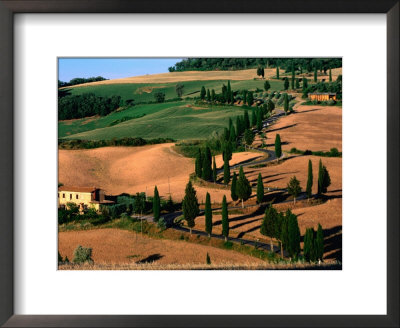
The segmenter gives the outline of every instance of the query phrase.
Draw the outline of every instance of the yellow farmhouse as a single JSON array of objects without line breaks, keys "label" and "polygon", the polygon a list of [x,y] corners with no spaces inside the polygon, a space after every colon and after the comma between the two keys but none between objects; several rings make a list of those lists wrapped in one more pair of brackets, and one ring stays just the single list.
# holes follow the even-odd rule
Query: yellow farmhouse
[{"label": "yellow farmhouse", "polygon": [[89,208],[93,208],[99,211],[101,205],[113,204],[114,202],[105,199],[105,194],[104,190],[94,187],[74,187],[62,186],[58,188],[58,207],[65,207],[69,203],[74,203],[79,206],[79,210],[82,211]]},{"label": "yellow farmhouse", "polygon": [[308,96],[311,101],[322,101],[335,100],[336,102],[336,93],[327,93],[329,92],[321,93],[316,92],[314,93],[309,93]]}]

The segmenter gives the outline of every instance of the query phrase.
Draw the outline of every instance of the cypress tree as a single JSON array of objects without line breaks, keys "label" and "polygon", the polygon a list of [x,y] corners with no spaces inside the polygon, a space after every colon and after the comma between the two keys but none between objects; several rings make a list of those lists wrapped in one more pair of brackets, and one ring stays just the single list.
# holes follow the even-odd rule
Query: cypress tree
[{"label": "cypress tree", "polygon": [[257,119],[256,115],[255,110],[252,110],[252,117],[251,124],[252,126],[256,126],[257,124]]},{"label": "cypress tree", "polygon": [[278,134],[277,133],[275,140],[275,155],[277,158],[278,159],[280,158],[282,154],[281,143],[280,135]]},{"label": "cypress tree", "polygon": [[244,201],[245,201],[251,196],[252,190],[249,182],[245,176],[243,169],[241,165],[239,172],[239,176],[237,184],[236,193],[239,199],[241,199],[242,203],[242,208],[244,208]]},{"label": "cypress tree", "polygon": [[203,156],[202,174],[202,179],[207,181],[211,179],[211,173],[212,175],[211,168],[211,162],[209,162],[209,160],[207,156]]},{"label": "cypress tree", "polygon": [[236,132],[234,127],[232,125],[232,129],[230,131],[230,139],[231,143],[236,142],[237,137]]},{"label": "cypress tree", "polygon": [[300,249],[300,232],[297,219],[297,216],[292,213],[289,217],[288,226],[288,247],[287,249],[291,257],[292,257],[296,258],[299,253]]},{"label": "cypress tree", "polygon": [[224,104],[227,100],[227,86],[226,88],[225,84],[223,84],[222,89],[222,101]]},{"label": "cypress tree", "polygon": [[306,231],[304,238],[304,241],[303,254],[306,261],[310,262],[315,260],[315,256],[314,243],[315,245],[314,238],[314,229],[312,228],[307,228]]},{"label": "cypress tree", "polygon": [[279,68],[277,65],[276,70],[276,78],[279,79]]},{"label": "cypress tree", "polygon": [[321,158],[319,164],[318,183],[318,195],[320,195],[327,192],[327,188],[331,183],[330,176],[328,171],[324,165],[322,163]]},{"label": "cypress tree", "polygon": [[305,92],[308,87],[308,82],[307,78],[303,78],[303,92]]},{"label": "cypress tree", "polygon": [[211,94],[211,101],[214,102],[215,100],[215,91],[216,90],[212,89]]},{"label": "cypress tree", "polygon": [[332,73],[330,68],[329,71],[329,82],[332,82]]},{"label": "cypress tree", "polygon": [[213,167],[212,172],[213,182],[215,183],[217,180],[217,172],[216,165],[215,156],[213,156]]},{"label": "cypress tree", "polygon": [[290,194],[294,197],[294,204],[295,204],[297,196],[300,194],[301,190],[300,183],[297,179],[295,175],[294,177],[291,178],[287,186],[288,192]]},{"label": "cypress tree", "polygon": [[190,230],[190,234],[192,234],[192,229],[195,225],[195,219],[196,217],[199,213],[199,206],[196,194],[196,192],[192,185],[191,181],[189,181],[185,189],[185,195],[182,204],[183,214],[184,218],[187,222],[187,224]]},{"label": "cypress tree", "polygon": [[250,127],[250,122],[248,112],[248,110],[245,110],[244,115],[244,127],[245,129],[249,129]]},{"label": "cypress tree", "polygon": [[317,68],[315,65],[314,70],[314,81],[316,84],[317,80]]},{"label": "cypress tree", "polygon": [[207,89],[207,101],[211,101],[211,96],[210,91],[211,90]]},{"label": "cypress tree", "polygon": [[247,105],[251,107],[253,105],[254,99],[253,94],[250,90],[247,94]]},{"label": "cypress tree", "polygon": [[211,206],[210,195],[207,191],[206,197],[205,210],[205,231],[208,233],[208,237],[211,237],[212,229],[212,211]]},{"label": "cypress tree", "polygon": [[254,135],[252,131],[250,129],[246,129],[244,135],[244,139],[245,143],[249,146],[253,143],[254,139]]},{"label": "cypress tree", "polygon": [[308,199],[309,198],[311,198],[312,194],[313,177],[312,164],[311,160],[309,160],[308,165],[308,175],[306,191]]},{"label": "cypress tree", "polygon": [[233,201],[237,201],[238,199],[237,192],[236,194],[237,182],[237,177],[236,172],[234,172],[231,185],[231,197]]},{"label": "cypress tree", "polygon": [[282,246],[287,249],[289,241],[288,232],[288,226],[289,218],[292,214],[293,213],[289,210],[291,209],[287,209],[286,214],[283,216],[282,221],[280,235],[280,239],[282,243]]},{"label": "cypress tree", "polygon": [[224,161],[224,184],[228,184],[230,180],[230,171],[229,162],[228,158],[225,158]]},{"label": "cypress tree", "polygon": [[262,109],[258,109],[257,112],[257,129],[260,133],[262,129],[262,118],[263,114]]},{"label": "cypress tree", "polygon": [[236,124],[237,136],[238,136],[242,133],[241,126],[241,121],[239,116],[237,116],[236,120]]},{"label": "cypress tree", "polygon": [[211,265],[211,260],[209,255],[207,251],[206,256],[206,263],[207,265]]},{"label": "cypress tree", "polygon": [[153,213],[154,221],[157,222],[159,221],[160,215],[160,199],[157,187],[156,185],[154,189],[153,206]]},{"label": "cypress tree", "polygon": [[267,79],[264,83],[264,90],[267,91],[269,90],[271,86],[270,85],[270,84]]},{"label": "cypress tree", "polygon": [[296,89],[299,89],[300,87],[300,83],[298,78],[297,77],[295,81]]},{"label": "cypress tree", "polygon": [[243,93],[243,101],[242,105],[245,105],[247,101],[247,90],[243,90],[242,95]]},{"label": "cypress tree", "polygon": [[267,208],[266,207],[265,213],[260,229],[260,233],[266,236],[270,237],[270,250],[273,251],[273,242],[272,238],[276,236],[275,227],[276,229],[276,221],[278,218],[278,214],[276,210],[276,209],[271,206]]},{"label": "cypress tree", "polygon": [[232,158],[232,146],[230,142],[223,142],[222,147],[222,152],[223,160],[227,159],[229,162]]},{"label": "cypress tree", "polygon": [[257,203],[262,203],[264,196],[264,187],[262,179],[261,173],[259,173],[257,183]]},{"label": "cypress tree", "polygon": [[232,92],[231,89],[230,81],[228,80],[227,92],[226,99],[227,97],[227,102],[230,103],[231,101]]},{"label": "cypress tree", "polygon": [[324,239],[323,232],[322,228],[320,224],[318,224],[318,229],[316,234],[315,245],[315,259],[318,260],[323,260],[324,246]]},{"label": "cypress tree", "polygon": [[233,92],[231,92],[230,95],[230,101],[231,105],[234,105],[234,101],[235,101]]},{"label": "cypress tree", "polygon": [[291,83],[291,89],[293,90],[295,87],[295,75],[294,66],[292,66],[292,70]]},{"label": "cypress tree", "polygon": [[228,212],[226,198],[225,194],[223,197],[222,206],[222,234],[225,238],[225,242],[227,242],[227,239],[229,235],[229,227]]},{"label": "cypress tree", "polygon": [[284,107],[285,115],[289,110],[289,105],[288,96],[285,92],[284,97]]},{"label": "cypress tree", "polygon": [[231,118],[229,118],[228,125],[229,129],[228,127],[229,131],[230,132],[231,132],[233,128],[233,123]]},{"label": "cypress tree", "polygon": [[288,90],[289,86],[289,81],[287,77],[285,77],[284,80],[284,90]]},{"label": "cypress tree", "polygon": [[195,170],[196,176],[201,178],[202,177],[203,165],[203,157],[200,148],[198,148],[198,152],[196,156],[195,165]]},{"label": "cypress tree", "polygon": [[201,100],[204,100],[206,95],[206,91],[204,86],[203,85],[200,92],[200,96]]}]

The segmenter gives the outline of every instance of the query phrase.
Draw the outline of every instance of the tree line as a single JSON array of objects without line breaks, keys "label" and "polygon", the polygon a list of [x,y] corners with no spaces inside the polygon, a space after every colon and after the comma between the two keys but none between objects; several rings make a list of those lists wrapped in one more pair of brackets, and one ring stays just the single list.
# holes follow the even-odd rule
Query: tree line
[{"label": "tree line", "polygon": [[101,97],[97,96],[93,93],[85,93],[80,95],[69,95],[62,97],[58,99],[58,120],[64,120],[82,118],[96,115],[105,116],[118,108],[122,105],[121,96]]},{"label": "tree line", "polygon": [[59,88],[63,87],[70,86],[87,83],[107,80],[107,79],[101,76],[96,76],[98,77],[80,78],[74,78],[72,79],[68,82],[66,82],[58,80],[58,86]]},{"label": "tree line", "polygon": [[303,71],[311,72],[314,67],[318,70],[326,72],[330,68],[342,67],[342,58],[186,58],[188,59],[183,59],[175,64],[175,65],[168,68],[169,72],[195,70],[199,71],[220,70],[234,70],[247,69],[261,67],[271,68],[272,67],[280,67],[289,72],[294,66],[296,70],[303,72]]}]

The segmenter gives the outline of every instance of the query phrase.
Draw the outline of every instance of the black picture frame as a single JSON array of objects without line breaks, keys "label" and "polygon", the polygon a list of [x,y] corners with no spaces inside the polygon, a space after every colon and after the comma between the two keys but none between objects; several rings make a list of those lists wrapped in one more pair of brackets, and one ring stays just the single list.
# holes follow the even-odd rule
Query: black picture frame
[{"label": "black picture frame", "polygon": [[[0,0],[0,150],[0,293],[0,323],[6,327],[109,327],[113,326],[118,327],[197,327],[201,326],[214,327],[339,327],[399,327],[399,148],[399,0],[272,0],[268,1],[252,0],[205,0],[201,1],[167,0],[94,0],[90,1],[58,0],[26,1],[12,0]],[[14,315],[13,244],[13,194],[14,168],[13,157],[14,153],[13,104],[13,16],[17,13],[384,13],[387,17],[387,243],[387,315],[373,315],[367,316],[345,315],[265,316],[189,316],[185,315],[179,316],[146,316],[134,315],[130,316],[48,315]]]}]

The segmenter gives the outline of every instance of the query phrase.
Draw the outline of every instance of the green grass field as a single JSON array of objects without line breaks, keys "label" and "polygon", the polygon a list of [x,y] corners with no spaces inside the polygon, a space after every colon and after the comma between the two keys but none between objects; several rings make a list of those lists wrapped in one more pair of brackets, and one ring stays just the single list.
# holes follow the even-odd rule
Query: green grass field
[{"label": "green grass field", "polygon": [[[243,108],[228,106],[224,107],[216,106],[212,109],[208,108],[195,110],[186,106],[193,103],[193,100],[137,105],[120,111],[114,112],[104,117],[95,117],[59,122],[58,127],[59,138],[98,140],[108,140],[114,138],[131,137],[154,138],[171,138],[179,140],[198,139],[206,139],[215,131],[221,131],[228,123],[228,118],[243,114]],[[98,96],[107,97],[118,95],[124,100],[133,99],[137,102],[143,102],[154,101],[154,93],[158,91],[164,92],[167,100],[177,97],[175,89],[176,83],[166,83],[154,84],[115,84],[86,86],[67,89],[72,95],[92,92]],[[200,90],[203,85],[207,89],[215,89],[216,93],[221,93],[222,85],[228,81],[189,81],[181,82],[184,86],[183,97],[187,96],[192,97],[199,96]],[[231,86],[234,91],[245,89],[250,90],[263,89],[264,81],[260,80],[246,80],[244,81],[231,81]],[[271,87],[270,91],[283,90],[283,81],[270,81]],[[127,120],[121,123],[116,120]]]},{"label": "green grass field", "polygon": [[[159,138],[172,138],[178,140],[206,139],[215,131],[221,132],[223,128],[228,126],[228,121],[230,116],[234,121],[237,115],[243,115],[243,108],[235,106],[215,106],[214,108],[196,109],[187,106],[188,102],[180,102],[176,103],[151,104],[134,107],[128,110],[118,113],[114,113],[106,117],[95,119],[86,124],[82,124],[82,120],[77,120],[68,125],[64,122],[60,122],[59,127],[59,135],[69,139],[102,140],[109,140],[113,138],[134,137],[141,137],[146,139]],[[137,114],[139,111],[146,112],[146,115],[140,118],[134,119],[112,126],[108,126],[109,123],[116,119],[128,114]],[[83,132],[71,134],[80,130]],[[66,132],[72,132],[68,136]]]},{"label": "green grass field", "polygon": [[144,114],[149,115],[163,110],[171,107],[184,105],[189,102],[180,102],[175,102],[155,104],[138,105],[121,111],[114,112],[104,117],[86,118],[74,120],[64,121],[60,121],[58,124],[58,130],[59,138],[63,138],[71,135],[84,132],[101,128],[105,128],[109,126],[113,121],[127,117],[139,116]]},{"label": "green grass field", "polygon": [[[118,84],[98,85],[78,87],[69,89],[70,94],[95,93],[97,96],[110,97],[114,95],[119,95],[124,100],[133,99],[137,102],[143,102],[154,101],[154,94],[159,91],[164,92],[167,100],[177,97],[175,89],[176,83],[163,83],[161,84]],[[202,85],[207,89],[213,89],[220,94],[223,84],[227,85],[227,81],[188,81],[186,82],[181,82],[184,86],[183,97],[188,96],[190,97],[199,96]],[[247,80],[243,81],[231,81],[231,86],[233,91],[245,89],[254,91],[258,88],[263,90],[264,81],[258,80]],[[283,90],[283,81],[278,81],[270,80],[271,87],[270,91]]]}]

